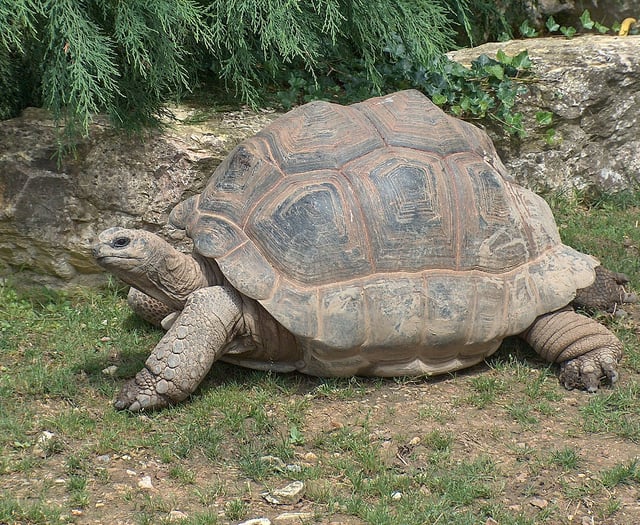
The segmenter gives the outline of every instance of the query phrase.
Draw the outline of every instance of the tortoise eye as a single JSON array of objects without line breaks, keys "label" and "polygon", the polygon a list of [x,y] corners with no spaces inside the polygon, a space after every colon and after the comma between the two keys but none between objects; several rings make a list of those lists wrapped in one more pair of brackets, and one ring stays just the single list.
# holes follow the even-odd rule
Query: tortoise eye
[{"label": "tortoise eye", "polygon": [[119,237],[114,240],[111,244],[113,248],[123,248],[129,245],[130,243],[130,238],[126,237]]}]

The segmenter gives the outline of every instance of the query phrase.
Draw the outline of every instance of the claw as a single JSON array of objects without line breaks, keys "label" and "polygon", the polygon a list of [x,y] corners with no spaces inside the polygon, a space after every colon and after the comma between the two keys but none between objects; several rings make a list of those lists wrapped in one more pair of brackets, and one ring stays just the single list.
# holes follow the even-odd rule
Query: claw
[{"label": "claw", "polygon": [[578,389],[583,389],[590,393],[596,393],[601,384],[605,380],[612,386],[618,381],[619,377],[617,366],[619,359],[615,353],[609,352],[602,350],[589,352],[576,358],[568,360],[561,365],[560,381],[567,390]]}]

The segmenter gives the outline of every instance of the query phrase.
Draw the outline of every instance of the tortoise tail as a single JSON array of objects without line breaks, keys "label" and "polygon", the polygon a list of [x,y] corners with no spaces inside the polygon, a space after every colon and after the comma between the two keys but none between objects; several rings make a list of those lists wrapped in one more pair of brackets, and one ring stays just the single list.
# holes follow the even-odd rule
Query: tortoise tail
[{"label": "tortoise tail", "polygon": [[562,364],[561,380],[566,388],[583,388],[589,391],[597,390],[601,378],[606,377],[613,383],[618,379],[617,364],[622,357],[623,345],[616,336],[605,327],[594,320],[571,310],[562,310],[538,317],[527,332],[522,335],[535,351],[548,361]]}]

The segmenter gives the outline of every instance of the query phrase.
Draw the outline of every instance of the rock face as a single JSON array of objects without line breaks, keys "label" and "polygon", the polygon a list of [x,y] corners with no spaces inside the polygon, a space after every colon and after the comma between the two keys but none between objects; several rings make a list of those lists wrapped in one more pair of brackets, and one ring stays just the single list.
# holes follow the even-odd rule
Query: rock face
[{"label": "rock face", "polygon": [[[46,113],[29,109],[21,117],[0,123],[0,278],[8,276],[17,282],[55,286],[96,284],[106,279],[90,257],[90,248],[101,229],[112,226],[140,227],[171,236],[171,232],[163,230],[168,213],[176,203],[201,190],[216,166],[240,140],[257,132],[278,115],[246,112],[218,113],[196,121],[197,112],[183,108],[175,111],[178,120],[162,133],[154,133],[142,140],[127,138],[98,123],[92,127],[89,139],[77,145],[77,155],[58,166],[55,160],[56,132]],[[563,38],[535,39],[488,45],[451,54],[454,59],[466,64],[482,53],[494,55],[499,48],[512,56],[527,48],[535,64],[535,79],[528,83],[531,92],[520,100],[518,110],[525,113],[527,122],[534,124],[526,140],[510,140],[489,128],[505,162],[520,182],[535,189],[566,188],[595,188],[600,191],[640,185],[640,126],[638,108],[640,104],[640,37],[583,36],[568,40]],[[549,144],[544,139],[546,128],[535,127],[536,111],[553,112],[557,143]]]},{"label": "rock face", "polygon": [[[493,58],[500,48],[508,55],[514,55],[526,49],[534,64],[535,79],[527,83],[530,92],[519,99],[516,110],[524,113],[528,135],[524,140],[510,139],[493,129],[488,129],[504,162],[518,181],[535,190],[563,189],[574,188],[601,191],[615,191],[640,186],[640,114],[637,109],[640,105],[640,36],[618,37],[593,35],[570,38],[545,38],[486,44],[472,49],[459,50],[449,55],[452,59],[466,65],[483,53]],[[547,127],[536,126],[535,114],[541,111],[553,113],[553,123]],[[555,138],[549,141],[545,136],[550,126],[555,132]]]},{"label": "rock face", "polygon": [[546,20],[549,16],[553,16],[559,23],[579,27],[579,18],[584,11],[588,10],[592,19],[610,27],[616,22],[620,23],[626,17],[639,17],[637,0],[619,0],[613,1],[591,0],[524,0],[524,5],[533,23],[539,28],[543,27]]},{"label": "rock face", "polygon": [[155,133],[142,140],[123,136],[98,123],[92,127],[89,139],[77,145],[77,153],[58,165],[54,157],[56,150],[56,132],[45,111],[28,109],[21,117],[0,123],[0,277],[12,275],[17,284],[40,284],[52,286],[89,285],[104,281],[104,275],[90,257],[90,247],[101,230],[112,225],[161,231],[169,212],[176,203],[201,190],[216,166],[239,141],[256,132],[274,118],[273,114],[242,112],[218,113],[199,123],[188,123],[194,112],[183,109],[173,110],[177,117],[187,119],[173,123],[162,133]]}]

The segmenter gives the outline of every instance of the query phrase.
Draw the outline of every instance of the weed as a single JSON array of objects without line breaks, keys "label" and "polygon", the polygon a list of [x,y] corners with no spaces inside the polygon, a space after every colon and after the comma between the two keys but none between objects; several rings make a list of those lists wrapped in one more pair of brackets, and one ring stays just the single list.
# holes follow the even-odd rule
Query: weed
[{"label": "weed", "polygon": [[564,470],[570,470],[575,469],[578,465],[580,461],[580,457],[578,453],[574,448],[568,446],[561,449],[552,451],[550,460],[554,464],[560,466]]},{"label": "weed", "polygon": [[239,520],[244,518],[247,514],[248,510],[248,506],[243,500],[239,499],[233,499],[225,504],[225,515],[228,519],[233,520]]}]

